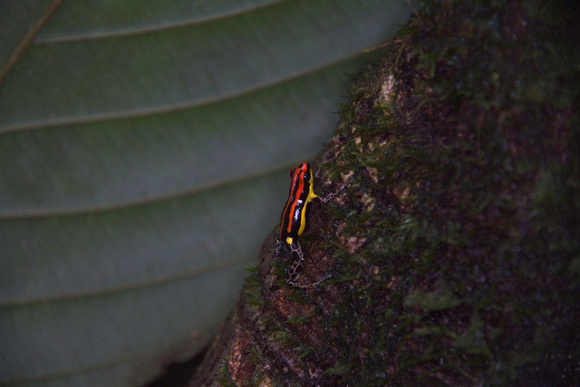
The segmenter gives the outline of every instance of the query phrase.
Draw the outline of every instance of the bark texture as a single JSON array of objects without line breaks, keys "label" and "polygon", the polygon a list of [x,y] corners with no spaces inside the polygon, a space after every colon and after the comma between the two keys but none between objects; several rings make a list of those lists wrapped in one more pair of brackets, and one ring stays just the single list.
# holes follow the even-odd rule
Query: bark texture
[{"label": "bark texture", "polygon": [[246,284],[238,304],[190,385],[332,386],[479,385],[580,385],[580,338],[580,170],[579,69],[577,7],[564,2],[515,1],[511,2],[431,1],[389,45],[383,61],[359,78],[347,106],[343,106],[336,134],[314,162],[318,195],[339,192],[333,203],[313,205],[308,229],[300,240],[307,258],[300,278],[307,283],[332,275],[316,289],[294,289],[285,284],[285,269],[293,262],[291,257],[274,257],[274,235],[267,239],[260,254],[260,262]]}]

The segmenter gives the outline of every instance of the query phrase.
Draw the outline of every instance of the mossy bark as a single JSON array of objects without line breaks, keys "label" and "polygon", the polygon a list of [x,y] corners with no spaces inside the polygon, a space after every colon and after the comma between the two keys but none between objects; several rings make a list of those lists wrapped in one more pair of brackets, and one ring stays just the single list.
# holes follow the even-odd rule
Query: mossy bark
[{"label": "mossy bark", "polygon": [[246,284],[241,299],[190,385],[506,385],[518,380],[518,384],[579,385],[580,263],[580,134],[578,100],[580,89],[577,8],[565,2],[520,1],[500,2],[431,1],[390,44],[383,61],[358,80],[335,134],[315,162],[319,195],[339,190],[337,198],[330,204],[315,203],[310,215],[309,228],[300,240],[307,258],[301,276],[307,283],[332,274],[318,289],[300,290],[286,286],[284,270],[293,258],[273,256],[274,236],[269,237],[260,253],[260,263]]}]

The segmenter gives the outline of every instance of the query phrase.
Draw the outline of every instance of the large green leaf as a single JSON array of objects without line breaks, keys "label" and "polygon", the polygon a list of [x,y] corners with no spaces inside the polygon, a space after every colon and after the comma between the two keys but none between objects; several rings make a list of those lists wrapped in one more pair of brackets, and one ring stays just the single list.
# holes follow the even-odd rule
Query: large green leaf
[{"label": "large green leaf", "polygon": [[0,324],[0,384],[29,385],[139,385],[155,375],[164,363],[196,353],[207,344],[236,299],[244,274],[242,266],[255,260],[261,241],[276,225],[287,188],[287,171],[295,162],[312,157],[335,125],[334,111],[348,87],[348,74],[357,71],[370,57],[361,51],[387,40],[407,18],[412,10],[405,0],[280,1],[236,0],[108,1],[79,0],[66,2],[13,0],[0,2],[0,22],[3,34],[0,52]]}]

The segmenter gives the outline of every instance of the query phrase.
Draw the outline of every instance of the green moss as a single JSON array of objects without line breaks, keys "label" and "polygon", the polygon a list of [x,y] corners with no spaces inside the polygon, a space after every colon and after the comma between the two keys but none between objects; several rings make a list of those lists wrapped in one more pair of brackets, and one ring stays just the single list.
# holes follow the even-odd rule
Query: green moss
[{"label": "green moss", "polygon": [[288,317],[286,321],[289,324],[296,324],[303,323],[309,321],[314,317],[316,316],[316,312],[313,310],[312,312],[305,314],[300,314]]},{"label": "green moss", "polygon": [[427,292],[420,290],[418,290],[406,296],[404,305],[408,307],[419,307],[426,310],[431,311],[443,310],[452,308],[460,304],[462,300],[454,295],[452,289],[437,289],[432,292]]},{"label": "green moss", "polygon": [[264,297],[260,289],[260,282],[258,273],[256,269],[252,269],[250,276],[246,278],[244,287],[243,291],[246,297],[246,302],[251,305],[260,306],[264,305],[265,301]]},{"label": "green moss", "polygon": [[221,385],[219,386],[228,387],[235,387],[237,386],[235,382],[234,382],[228,369],[227,364],[226,362],[223,362],[220,366],[217,372],[216,371],[215,380]]},{"label": "green moss", "polygon": [[256,272],[258,268],[258,264],[254,263],[250,264],[249,264],[244,267],[245,270],[251,273],[255,273]]},{"label": "green moss", "polygon": [[486,337],[484,333],[484,322],[476,311],[472,316],[470,324],[466,330],[459,335],[456,336],[453,342],[453,347],[462,352],[472,355],[482,355],[486,357],[491,357],[491,351],[489,346],[486,341]]}]

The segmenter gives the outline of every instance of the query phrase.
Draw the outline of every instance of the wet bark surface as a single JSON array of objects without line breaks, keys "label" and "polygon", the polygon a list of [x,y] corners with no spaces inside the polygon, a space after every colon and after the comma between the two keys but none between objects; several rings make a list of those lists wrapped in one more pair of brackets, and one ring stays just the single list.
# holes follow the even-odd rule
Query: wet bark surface
[{"label": "wet bark surface", "polygon": [[330,275],[317,289],[297,289],[286,285],[286,270],[294,261],[291,255],[274,256],[275,235],[265,241],[258,265],[246,283],[239,302],[227,320],[221,334],[194,375],[191,385],[337,386],[344,385],[508,385],[512,383],[535,385],[580,385],[580,296],[580,143],[578,51],[575,47],[577,10],[563,2],[481,2],[439,1],[428,3],[388,46],[383,61],[360,77],[343,109],[336,133],[314,162],[316,192],[322,196],[336,191],[335,200],[326,204],[314,202],[307,230],[300,240],[306,259],[298,281],[313,282]]}]

